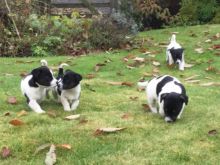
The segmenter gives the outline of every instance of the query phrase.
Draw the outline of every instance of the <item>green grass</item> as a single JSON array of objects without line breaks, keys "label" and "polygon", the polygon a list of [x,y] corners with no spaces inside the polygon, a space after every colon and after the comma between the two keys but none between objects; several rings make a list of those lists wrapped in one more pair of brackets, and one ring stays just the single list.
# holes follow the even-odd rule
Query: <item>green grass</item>
[{"label": "green grass", "polygon": [[[129,70],[126,66],[127,65],[122,59],[129,54],[140,57],[151,58],[142,54],[139,50],[127,51],[123,51],[112,53],[93,54],[82,57],[72,58],[64,56],[54,57],[46,57],[50,66],[57,66],[61,62],[66,62],[71,61],[69,68],[84,75],[95,72],[96,76],[93,80],[84,78],[82,82],[82,93],[79,107],[75,113],[80,114],[89,121],[84,124],[79,124],[79,120],[71,121],[67,121],[62,118],[72,114],[63,111],[63,107],[52,99],[46,100],[42,105],[43,109],[47,111],[53,110],[58,116],[54,118],[45,114],[41,115],[35,113],[30,110],[26,104],[25,99],[21,94],[20,89],[20,73],[24,72],[28,72],[39,65],[40,58],[1,58],[0,63],[0,115],[0,147],[7,146],[11,149],[13,155],[6,159],[0,158],[0,165],[36,165],[43,164],[48,149],[40,151],[38,154],[34,155],[36,148],[41,145],[46,143],[63,144],[70,144],[72,149],[68,150],[57,148],[56,152],[57,156],[57,164],[67,165],[74,164],[81,165],[114,164],[118,165],[149,164],[219,164],[220,146],[219,138],[220,126],[220,113],[219,109],[220,105],[220,92],[219,87],[202,87],[198,84],[187,83],[184,79],[195,74],[199,75],[198,79],[203,83],[212,81],[216,82],[220,82],[220,76],[211,72],[206,72],[205,69],[209,66],[208,61],[213,60],[211,67],[220,68],[220,58],[214,55],[216,51],[211,51],[206,49],[214,44],[220,44],[220,40],[213,41],[212,43],[205,43],[204,41],[219,32],[220,25],[207,25],[203,26],[181,27],[159,30],[148,31],[140,34],[139,37],[147,39],[152,37],[152,43],[145,43],[144,47],[151,51],[158,51],[155,60],[161,61],[160,74],[169,74],[175,76],[181,80],[186,87],[187,93],[189,97],[189,104],[186,108],[180,120],[173,124],[167,124],[160,116],[145,112],[142,107],[142,103],[146,103],[146,97],[144,92],[140,92],[136,90],[136,84],[132,87],[120,86],[112,86],[104,82],[107,81],[127,81],[135,83],[142,77],[144,72],[152,72],[153,67],[150,62],[143,66]],[[187,68],[183,73],[175,68],[171,69],[167,68],[165,61],[165,48],[158,47],[156,43],[163,42],[167,42],[171,32],[178,31],[177,39],[185,48],[185,57],[187,63],[195,63],[195,67]],[[93,136],[96,129],[102,127],[127,127],[123,131],[116,133],[99,136]],[[19,127],[11,126],[8,122],[16,117],[26,123]],[[113,61],[103,66],[96,74],[93,67],[98,63],[102,63],[109,58]],[[6,102],[8,96],[16,96],[18,101],[17,105],[11,105]],[[205,48],[204,54],[199,54],[194,51],[198,44]],[[22,110],[28,111],[28,115],[19,117],[16,114]],[[213,136],[208,135],[208,130],[216,129],[218,133]],[[126,113],[131,114],[128,119],[120,118]],[[137,100],[133,101],[128,98],[132,96],[138,96]],[[29,61],[31,60],[35,61],[32,63],[19,63],[19,61]],[[4,116],[4,112],[10,112],[11,116]],[[196,34],[196,38],[191,36],[192,32]],[[116,75],[119,71],[123,74],[122,76]],[[204,31],[209,31],[208,35],[204,35]]]}]

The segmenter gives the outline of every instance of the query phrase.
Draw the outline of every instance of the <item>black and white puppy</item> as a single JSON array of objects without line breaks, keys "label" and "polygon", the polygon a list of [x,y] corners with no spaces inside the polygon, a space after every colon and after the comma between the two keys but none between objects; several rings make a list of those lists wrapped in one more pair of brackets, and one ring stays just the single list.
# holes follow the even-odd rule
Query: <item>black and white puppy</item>
[{"label": "black and white puppy", "polygon": [[184,60],[184,50],[179,43],[176,42],[176,36],[174,33],[171,38],[170,43],[167,47],[166,54],[166,60],[168,64],[168,65],[177,64],[179,66],[179,70],[184,70],[185,61]]},{"label": "black and white puppy", "polygon": [[59,100],[62,104],[65,111],[72,111],[76,110],[79,104],[79,100],[81,91],[81,87],[80,82],[82,80],[82,76],[81,75],[70,70],[66,70],[64,73],[63,66],[64,66],[68,64],[61,64],[59,68],[58,75],[57,79],[58,81],[56,89],[56,93],[58,96],[58,102]]},{"label": "black and white puppy", "polygon": [[22,94],[26,97],[29,107],[34,111],[38,113],[45,113],[45,112],[41,107],[39,104],[45,98],[47,89],[50,88],[55,87],[57,82],[53,75],[52,71],[46,66],[48,64],[44,62],[46,61],[41,60],[41,65],[45,64],[45,65],[32,70],[30,74],[28,74],[25,78],[21,80],[21,88]]},{"label": "black and white puppy", "polygon": [[147,100],[150,108],[153,113],[158,113],[157,108],[158,104],[159,106],[159,112],[161,116],[165,117],[165,121],[169,122],[173,122],[180,118],[186,104],[187,106],[188,102],[188,96],[186,95],[186,91],[184,87],[179,80],[174,77],[167,75],[166,75],[154,78],[148,82],[138,82],[138,86],[141,88],[145,88],[147,95]]}]

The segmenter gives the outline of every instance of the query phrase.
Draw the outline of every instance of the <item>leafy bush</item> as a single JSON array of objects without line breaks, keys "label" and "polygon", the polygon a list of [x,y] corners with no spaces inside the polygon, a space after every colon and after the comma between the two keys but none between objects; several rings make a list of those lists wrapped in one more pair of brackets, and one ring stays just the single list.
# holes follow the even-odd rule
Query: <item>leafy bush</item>
[{"label": "leafy bush", "polygon": [[182,0],[181,7],[180,11],[177,18],[178,24],[182,25],[186,25],[201,24],[210,22],[215,16],[217,10],[216,5],[217,7],[217,1],[215,0]]},{"label": "leafy bush", "polygon": [[122,47],[122,45],[126,43],[126,35],[130,34],[129,33],[128,29],[125,27],[124,28],[120,27],[119,28],[120,24],[115,23],[113,19],[108,17],[104,17],[100,19],[98,19],[92,23],[92,24],[89,31],[89,36],[88,41],[92,47],[100,49],[118,48]]}]

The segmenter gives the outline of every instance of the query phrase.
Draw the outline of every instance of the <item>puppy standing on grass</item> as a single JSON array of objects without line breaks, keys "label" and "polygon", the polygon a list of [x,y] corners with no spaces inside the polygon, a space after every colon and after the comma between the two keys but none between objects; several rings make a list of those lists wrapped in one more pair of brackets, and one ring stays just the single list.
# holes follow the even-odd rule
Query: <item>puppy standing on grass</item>
[{"label": "puppy standing on grass", "polygon": [[79,104],[79,100],[81,91],[80,81],[82,80],[82,76],[81,75],[70,70],[66,70],[64,73],[63,67],[68,65],[66,64],[61,64],[59,68],[58,75],[57,79],[58,81],[56,89],[56,94],[54,95],[58,95],[58,99],[62,104],[65,111],[72,111],[76,110]]},{"label": "puppy standing on grass", "polygon": [[45,98],[47,89],[50,88],[55,87],[56,85],[56,80],[53,75],[52,71],[47,67],[47,63],[45,60],[41,60],[41,64],[42,66],[32,70],[30,74],[25,77],[25,78],[21,80],[21,88],[22,94],[26,97],[27,101],[28,104],[31,109],[37,113],[45,113],[45,111],[41,109],[40,105],[38,104]]},{"label": "puppy standing on grass", "polygon": [[169,76],[167,75],[166,75],[154,78],[148,82],[138,82],[138,86],[141,88],[145,88],[147,95],[147,100],[152,113],[157,113],[157,107],[159,104],[159,112],[161,116],[165,117],[165,121],[170,122],[174,122],[175,120],[180,118],[186,104],[187,106],[188,102],[188,96],[186,95],[186,91],[184,87],[180,82],[179,80],[174,77]]},{"label": "puppy standing on grass", "polygon": [[168,65],[177,64],[178,64],[179,68],[179,70],[184,70],[185,61],[184,60],[184,50],[180,45],[180,44],[176,42],[176,36],[174,33],[171,38],[170,44],[167,46],[166,55],[166,60],[168,64]]}]

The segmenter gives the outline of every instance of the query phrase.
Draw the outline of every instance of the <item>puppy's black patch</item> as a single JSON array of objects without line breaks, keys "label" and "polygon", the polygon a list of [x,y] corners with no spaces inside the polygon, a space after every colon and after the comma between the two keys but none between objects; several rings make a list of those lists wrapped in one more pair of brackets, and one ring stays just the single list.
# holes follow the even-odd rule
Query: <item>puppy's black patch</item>
[{"label": "puppy's black patch", "polygon": [[165,85],[166,84],[171,81],[173,81],[173,78],[169,76],[167,76],[163,78],[158,84],[156,88],[156,92],[157,96],[158,96],[162,89]]},{"label": "puppy's black patch", "polygon": [[175,64],[177,61],[178,60],[182,61],[182,56],[184,49],[182,48],[175,49],[174,48],[170,49],[170,52],[174,62]]},{"label": "puppy's black patch", "polygon": [[38,87],[37,82],[39,85],[46,86],[50,86],[50,84],[53,79],[52,74],[49,69],[49,68],[45,66],[40,66],[42,67],[37,68],[33,70],[32,70],[31,74],[33,75],[32,79],[29,81],[29,85],[33,87]]},{"label": "puppy's black patch", "polygon": [[79,84],[82,79],[82,76],[81,75],[70,70],[67,70],[64,75],[63,78],[63,82],[62,80],[63,85],[63,89],[66,90],[71,89],[75,87]]},{"label": "puppy's black patch", "polygon": [[164,110],[165,116],[169,117],[174,121],[176,120],[179,114],[180,113],[183,106],[184,100],[182,98],[183,95],[182,94],[178,94],[178,93],[173,92],[171,93],[167,93],[163,99],[164,101]]}]

